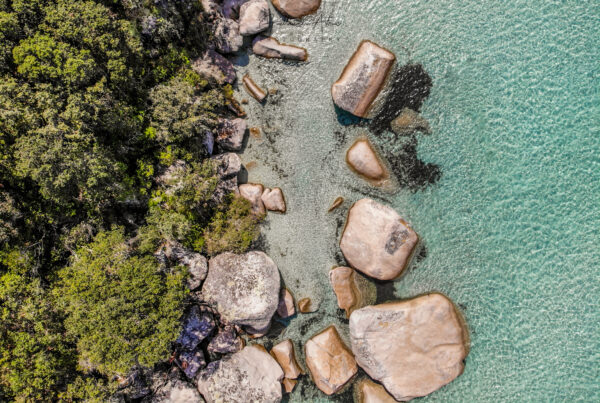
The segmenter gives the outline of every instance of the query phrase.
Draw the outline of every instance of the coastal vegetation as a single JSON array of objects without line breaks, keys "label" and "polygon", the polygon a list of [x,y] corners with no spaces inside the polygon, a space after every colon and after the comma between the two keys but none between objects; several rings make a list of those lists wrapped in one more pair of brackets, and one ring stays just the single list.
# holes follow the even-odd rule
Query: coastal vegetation
[{"label": "coastal vegetation", "polygon": [[218,83],[192,69],[192,61],[203,52],[210,33],[202,17],[200,2],[193,0],[166,2],[103,0],[0,0],[0,253],[0,401],[105,400],[115,389],[115,383],[135,367],[150,367],[169,358],[172,342],[178,337],[188,291],[183,285],[188,274],[184,266],[162,264],[154,253],[164,242],[177,242],[190,249],[212,255],[224,251],[245,252],[257,235],[260,218],[251,214],[249,202],[233,195],[214,198],[219,173],[203,136],[217,127],[219,117],[228,115],[232,87]]}]

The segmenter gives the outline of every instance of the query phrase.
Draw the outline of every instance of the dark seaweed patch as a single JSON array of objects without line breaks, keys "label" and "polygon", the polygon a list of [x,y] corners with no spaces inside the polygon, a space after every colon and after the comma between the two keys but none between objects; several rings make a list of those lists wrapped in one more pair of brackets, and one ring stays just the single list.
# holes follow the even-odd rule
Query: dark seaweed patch
[{"label": "dark seaweed patch", "polygon": [[441,176],[441,168],[436,164],[426,163],[417,157],[417,149],[418,141],[414,134],[410,136],[398,138],[399,143],[396,144],[396,151],[386,150],[385,155],[392,171],[396,177],[400,186],[408,188],[414,191],[418,190],[426,186],[437,182]]}]

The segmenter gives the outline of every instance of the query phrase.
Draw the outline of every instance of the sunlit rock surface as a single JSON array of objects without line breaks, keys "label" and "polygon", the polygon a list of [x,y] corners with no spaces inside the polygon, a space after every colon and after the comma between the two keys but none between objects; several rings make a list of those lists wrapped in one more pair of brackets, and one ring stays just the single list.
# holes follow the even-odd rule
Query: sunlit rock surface
[{"label": "sunlit rock surface", "polygon": [[269,58],[275,58],[300,61],[304,61],[307,60],[308,56],[306,49],[294,45],[282,44],[276,39],[272,37],[259,36],[254,39],[252,49],[254,54]]},{"label": "sunlit rock surface", "polygon": [[317,11],[321,4],[321,0],[272,0],[271,2],[277,10],[286,16],[294,18],[300,18],[307,15],[311,14]]}]

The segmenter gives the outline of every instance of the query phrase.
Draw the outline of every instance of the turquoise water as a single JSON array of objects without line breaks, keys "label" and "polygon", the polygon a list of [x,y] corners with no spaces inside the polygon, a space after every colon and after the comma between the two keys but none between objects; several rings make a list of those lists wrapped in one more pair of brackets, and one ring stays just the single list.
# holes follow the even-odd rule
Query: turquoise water
[{"label": "turquoise water", "polygon": [[[320,12],[297,25],[276,19],[272,34],[284,42],[299,44],[309,50],[310,62],[301,66],[251,57],[248,63],[240,59],[242,73],[249,71],[262,86],[279,89],[264,108],[249,104],[250,124],[263,127],[262,139],[250,139],[243,162],[257,161],[249,171],[249,180],[284,188],[290,211],[285,215],[270,215],[264,231],[267,250],[277,263],[285,281],[297,298],[308,296],[321,303],[318,313],[295,318],[278,338],[294,337],[298,347],[321,327],[335,322],[343,333],[346,328],[327,282],[327,270],[340,259],[336,243],[345,209],[330,215],[324,211],[339,194],[351,202],[367,195],[391,205],[410,222],[423,239],[428,254],[395,283],[396,297],[408,297],[432,290],[443,291],[462,307],[471,332],[471,350],[463,375],[422,401],[600,401],[600,1],[392,1],[324,0]],[[442,174],[437,182],[418,190],[402,189],[392,195],[372,190],[349,172],[342,161],[346,146],[366,129],[339,125],[328,90],[361,39],[371,39],[394,51],[401,62],[421,62],[433,79],[433,88],[421,111],[433,127],[431,136],[418,135],[418,155],[423,161],[439,165]],[[327,401],[326,397],[305,382],[292,394],[290,401]],[[394,149],[389,136],[369,136],[383,149]]]}]

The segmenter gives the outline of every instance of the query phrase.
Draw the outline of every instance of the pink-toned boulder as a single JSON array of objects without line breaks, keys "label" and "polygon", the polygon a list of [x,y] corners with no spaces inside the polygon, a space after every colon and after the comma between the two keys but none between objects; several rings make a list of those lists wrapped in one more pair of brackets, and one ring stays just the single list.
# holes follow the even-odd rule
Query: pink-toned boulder
[{"label": "pink-toned boulder", "polygon": [[348,318],[354,310],[375,302],[376,292],[375,285],[360,275],[354,270],[348,267],[335,267],[329,273],[330,282],[336,295],[339,308],[344,309]]},{"label": "pink-toned boulder", "polygon": [[252,212],[257,215],[264,215],[266,212],[264,204],[261,198],[264,190],[263,185],[259,184],[247,183],[239,186],[239,192],[242,197],[248,200],[251,204],[252,208]]},{"label": "pink-toned boulder", "polygon": [[275,211],[283,213],[287,212],[286,211],[286,205],[284,196],[282,190],[277,187],[275,188],[268,188],[264,189],[261,199],[266,209],[270,211]]},{"label": "pink-toned boulder", "polygon": [[261,87],[257,85],[251,77],[247,73],[243,78],[243,84],[246,91],[254,98],[261,103],[267,98],[267,94]]},{"label": "pink-toned boulder", "polygon": [[380,186],[384,184],[387,179],[389,179],[389,174],[385,165],[376,152],[369,140],[365,137],[358,139],[348,150],[346,154],[346,162],[353,171],[371,183],[376,186]]},{"label": "pink-toned boulder", "polygon": [[241,35],[252,35],[266,30],[269,26],[271,18],[269,6],[267,0],[249,0],[240,6],[239,16],[239,31]]},{"label": "pink-toned boulder", "polygon": [[333,85],[331,91],[334,102],[340,108],[360,117],[369,118],[376,114],[382,100],[378,97],[385,86],[396,59],[393,53],[370,41],[363,41],[351,58],[339,78]]},{"label": "pink-toned boulder", "polygon": [[296,379],[302,374],[302,370],[298,364],[296,358],[295,353],[294,346],[291,340],[287,339],[279,343],[272,348],[270,353],[276,360],[284,371],[284,377],[290,379]]},{"label": "pink-toned boulder", "polygon": [[349,211],[346,223],[340,244],[341,251],[348,262],[351,266],[367,275],[380,280],[392,280],[399,276],[409,263],[418,243],[418,236],[402,218],[391,208],[380,204],[370,199],[366,198],[356,202]]},{"label": "pink-toned boulder", "polygon": [[308,57],[308,53],[304,48],[292,45],[282,44],[276,39],[272,37],[259,36],[254,39],[252,49],[254,54],[268,58],[275,58],[299,61],[306,61]]},{"label": "pink-toned boulder", "polygon": [[376,383],[369,379],[363,379],[358,383],[357,388],[358,403],[396,403],[397,401],[391,396],[389,394],[382,385]]},{"label": "pink-toned boulder", "polygon": [[294,300],[293,296],[287,288],[282,288],[280,292],[279,302],[278,307],[276,312],[280,317],[284,319],[293,316],[296,312]]},{"label": "pink-toned boulder", "polygon": [[465,359],[468,353],[468,332],[461,316],[448,298],[438,293],[433,293],[407,300],[366,307],[353,312],[350,317],[350,335],[352,350],[360,367],[373,379],[382,383],[387,391],[398,401],[406,401],[429,394],[452,381],[463,372]]},{"label": "pink-toned boulder", "polygon": [[308,340],[305,345],[305,359],[312,378],[319,389],[328,395],[334,394],[338,391],[356,374],[358,370],[355,359],[340,337],[334,325],[332,325]]},{"label": "pink-toned boulder", "polygon": [[311,14],[317,11],[321,4],[321,0],[272,0],[271,2],[278,11],[286,16],[293,18],[300,18],[307,15]]}]

